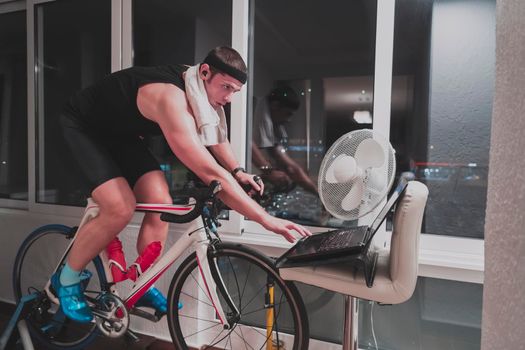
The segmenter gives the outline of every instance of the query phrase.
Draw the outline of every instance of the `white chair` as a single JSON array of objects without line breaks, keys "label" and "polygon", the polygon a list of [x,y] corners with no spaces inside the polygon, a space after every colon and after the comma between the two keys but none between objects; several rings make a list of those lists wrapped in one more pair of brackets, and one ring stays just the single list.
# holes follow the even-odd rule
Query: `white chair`
[{"label": "white chair", "polygon": [[385,304],[399,304],[409,299],[413,294],[416,284],[418,272],[419,239],[424,211],[428,194],[428,189],[424,184],[412,180],[408,185],[403,196],[396,205],[390,248],[379,250],[374,284],[371,288],[367,287],[364,275],[361,271],[355,272],[352,266],[344,265],[324,265],[313,267],[285,268],[280,269],[280,275],[286,280],[296,281],[316,286],[345,295],[345,320],[343,340],[343,350],[357,350],[357,298],[373,301]]}]

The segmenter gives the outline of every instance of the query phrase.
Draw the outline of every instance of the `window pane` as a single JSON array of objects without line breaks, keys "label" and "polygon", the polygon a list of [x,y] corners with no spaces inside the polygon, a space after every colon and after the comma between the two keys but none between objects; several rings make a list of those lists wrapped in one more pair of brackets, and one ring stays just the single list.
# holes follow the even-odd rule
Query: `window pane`
[{"label": "window pane", "polygon": [[[430,350],[472,350],[480,348],[483,285],[431,278],[419,277],[415,292],[407,302],[397,305],[380,305],[359,299],[358,337],[359,349],[373,349],[392,350],[396,349],[411,350],[421,349]],[[311,338],[338,344],[342,344],[344,315],[344,300],[343,295],[301,283],[296,283],[308,313]]]},{"label": "window pane", "polygon": [[[231,0],[209,1],[201,0],[197,1],[133,0],[133,49],[134,53],[133,62],[134,66],[151,66],[169,64],[181,64],[194,65],[202,61],[210,50],[217,46],[231,46],[231,37],[232,7]],[[174,156],[163,136],[149,138],[150,148],[159,161],[168,181],[171,190],[179,189],[188,181],[189,173],[182,163]],[[229,108],[226,108],[227,119],[229,120]]]},{"label": "window pane", "polygon": [[481,335],[481,322],[483,285],[477,284],[420,277],[415,291],[411,299],[402,304],[382,306],[364,301],[359,301],[359,349],[392,349],[417,350],[421,349],[430,350],[434,349],[445,350],[469,350],[480,349]]},{"label": "window pane", "polygon": [[[248,137],[251,154],[251,171],[263,174],[267,191],[263,203],[267,211],[273,215],[310,225],[329,226],[340,226],[343,222],[339,219],[331,218],[323,209],[317,194],[317,178],[320,165],[324,154],[336,139],[350,131],[371,126],[373,111],[373,91],[376,13],[377,1],[332,1],[328,7],[324,2],[302,1],[254,0],[252,58],[249,65],[253,78],[249,83],[252,94],[249,104],[251,128]],[[367,120],[359,120],[358,115],[367,115]]]},{"label": "window pane", "polygon": [[27,141],[27,52],[26,29],[26,11],[20,11],[0,14],[0,198],[27,200],[28,173],[27,166],[28,162]]},{"label": "window pane", "polygon": [[110,2],[103,0],[84,1],[78,0],[47,2],[36,7],[36,34],[35,45],[37,68],[36,95],[37,125],[37,202],[73,205],[84,205],[86,194],[83,178],[73,158],[65,144],[59,124],[59,116],[64,105],[73,93],[90,85],[110,73],[111,37],[110,27],[111,15]]},{"label": "window pane", "polygon": [[495,67],[495,0],[470,1],[464,0],[443,1],[437,0],[423,2],[414,0],[396,1],[392,100],[391,139],[396,152],[399,171],[413,170],[418,180],[426,183],[430,191],[423,228],[423,232],[429,233],[482,238],[484,228],[493,90]]}]

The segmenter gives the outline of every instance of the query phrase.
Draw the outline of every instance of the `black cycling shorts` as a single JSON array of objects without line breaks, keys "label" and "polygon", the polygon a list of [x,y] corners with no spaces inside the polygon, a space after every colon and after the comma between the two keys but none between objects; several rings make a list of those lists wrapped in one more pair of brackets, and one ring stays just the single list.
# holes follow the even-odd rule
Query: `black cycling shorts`
[{"label": "black cycling shorts", "polygon": [[124,177],[132,189],[139,178],[148,172],[155,170],[160,170],[160,165],[139,136],[127,136],[111,134],[105,134],[90,127],[77,118],[73,113],[68,113],[66,109],[59,118],[62,126],[65,141],[85,178],[88,183],[89,194],[100,185],[113,178]]}]

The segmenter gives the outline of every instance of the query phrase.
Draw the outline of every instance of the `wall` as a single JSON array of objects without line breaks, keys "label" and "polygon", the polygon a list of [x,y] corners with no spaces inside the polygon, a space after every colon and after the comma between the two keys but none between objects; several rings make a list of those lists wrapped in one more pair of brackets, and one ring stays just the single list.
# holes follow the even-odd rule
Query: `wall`
[{"label": "wall", "polygon": [[496,77],[491,144],[487,210],[485,232],[485,278],[482,329],[482,350],[501,349],[525,350],[525,344],[523,331],[525,323],[525,237],[524,233],[525,221],[525,158],[522,153],[525,148],[525,139],[522,134],[525,129],[525,47],[525,3],[521,0],[498,1],[497,7],[496,54]]},{"label": "wall", "polygon": [[[489,136],[492,106],[494,54],[494,33],[495,21],[493,0],[466,0],[460,1],[440,0],[434,2],[432,18],[431,51],[431,85],[429,145],[429,162],[474,163],[488,165]],[[442,140],[457,140],[454,142],[442,142]]]}]

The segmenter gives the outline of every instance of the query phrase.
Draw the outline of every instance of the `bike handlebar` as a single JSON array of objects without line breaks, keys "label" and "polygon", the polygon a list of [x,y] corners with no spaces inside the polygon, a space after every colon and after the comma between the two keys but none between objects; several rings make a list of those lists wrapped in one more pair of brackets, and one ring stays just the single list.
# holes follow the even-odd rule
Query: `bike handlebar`
[{"label": "bike handlebar", "polygon": [[214,200],[216,195],[222,188],[220,182],[214,179],[207,187],[198,187],[194,185],[177,192],[176,197],[182,199],[189,199],[191,198],[195,200],[194,208],[189,213],[181,215],[177,215],[168,213],[161,213],[161,220],[176,223],[187,223],[199,217],[202,213],[206,202]]}]

